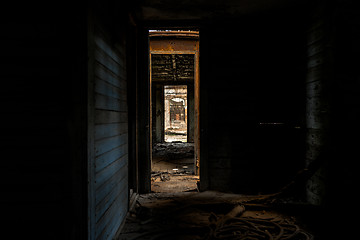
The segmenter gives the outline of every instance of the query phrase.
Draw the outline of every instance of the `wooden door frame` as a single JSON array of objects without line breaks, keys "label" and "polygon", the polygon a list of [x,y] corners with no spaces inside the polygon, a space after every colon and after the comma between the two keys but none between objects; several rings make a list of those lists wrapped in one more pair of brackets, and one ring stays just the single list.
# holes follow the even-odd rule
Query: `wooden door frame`
[{"label": "wooden door frame", "polygon": [[[149,73],[148,84],[145,85],[150,87],[149,92],[150,92],[149,107],[150,110],[149,119],[151,119],[151,58],[152,54],[194,54],[194,66],[195,64],[194,73],[195,76],[194,83],[194,142],[195,154],[194,158],[195,174],[198,175],[200,174],[200,65],[199,61],[200,57],[199,48],[199,38],[196,42],[196,46],[191,49],[187,49],[181,44],[178,45],[174,44],[166,48],[160,49],[153,49],[150,45],[150,41],[147,43],[149,48],[148,51],[148,71]],[[152,139],[152,131],[149,132],[149,136],[150,142]],[[154,29],[155,28],[147,27],[146,30]],[[152,162],[151,157],[151,149],[150,151],[150,157],[149,161]],[[152,129],[151,122],[150,120],[150,130]],[[149,179],[150,175],[151,168],[149,171]],[[147,37],[149,40],[149,36],[147,33]]]}]

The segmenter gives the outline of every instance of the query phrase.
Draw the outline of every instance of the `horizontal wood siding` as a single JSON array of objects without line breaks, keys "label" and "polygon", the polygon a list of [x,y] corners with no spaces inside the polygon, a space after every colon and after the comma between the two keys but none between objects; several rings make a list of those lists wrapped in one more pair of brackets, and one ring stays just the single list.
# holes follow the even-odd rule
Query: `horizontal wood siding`
[{"label": "horizontal wood siding", "polygon": [[187,83],[188,82],[194,82],[194,65],[195,67],[194,59],[195,54],[152,54],[151,57],[152,76],[151,77],[153,82],[159,82],[170,83],[174,81]]},{"label": "horizontal wood siding", "polygon": [[112,239],[119,228],[125,217],[128,210],[128,137],[127,94],[126,90],[127,86],[126,79],[124,46],[114,46],[100,29],[95,29],[94,40],[94,56],[95,60],[94,67],[95,71],[94,86],[94,94],[95,98],[94,107],[94,131],[95,177],[94,181],[95,195],[95,239]]}]

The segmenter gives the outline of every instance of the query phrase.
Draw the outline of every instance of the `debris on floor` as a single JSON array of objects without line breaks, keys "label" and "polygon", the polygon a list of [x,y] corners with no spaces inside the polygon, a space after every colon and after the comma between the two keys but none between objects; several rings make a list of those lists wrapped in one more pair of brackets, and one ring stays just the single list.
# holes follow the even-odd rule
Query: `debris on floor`
[{"label": "debris on floor", "polygon": [[194,143],[187,143],[176,142],[172,143],[158,143],[153,146],[152,164],[151,183],[151,192],[178,192],[197,191],[197,182],[199,181],[199,177],[194,175]]},{"label": "debris on floor", "polygon": [[182,174],[170,174],[167,172],[163,172],[158,175],[156,174],[152,174],[151,183],[151,188],[152,192],[159,192],[157,193],[164,192],[177,192],[198,191],[197,186],[197,182],[199,181],[199,177],[194,175]]},{"label": "debris on floor", "polygon": [[288,239],[292,240],[301,239],[308,240],[313,239],[313,235],[305,229],[302,223],[297,218],[275,209],[271,205],[256,203],[257,196],[248,196],[236,194],[223,193],[210,191],[200,193],[196,192],[168,193],[155,193],[140,195],[136,205],[127,218],[126,223],[118,240],[131,240],[150,239],[154,240],[171,239],[201,239],[205,240],[226,239]]},{"label": "debris on floor", "polygon": [[153,146],[152,150],[153,158],[161,158],[174,159],[189,158],[193,158],[194,156],[194,143],[174,142],[167,142],[163,143],[155,143]]}]

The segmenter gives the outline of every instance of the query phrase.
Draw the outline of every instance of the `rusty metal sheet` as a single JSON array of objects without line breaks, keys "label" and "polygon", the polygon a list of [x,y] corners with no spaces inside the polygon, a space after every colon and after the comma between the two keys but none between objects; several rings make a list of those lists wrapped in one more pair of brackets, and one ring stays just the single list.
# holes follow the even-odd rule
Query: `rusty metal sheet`
[{"label": "rusty metal sheet", "polygon": [[159,51],[163,52],[177,52],[179,55],[182,52],[186,54],[187,53],[194,53],[199,50],[198,49],[198,40],[190,39],[150,39],[150,51],[151,53]]}]

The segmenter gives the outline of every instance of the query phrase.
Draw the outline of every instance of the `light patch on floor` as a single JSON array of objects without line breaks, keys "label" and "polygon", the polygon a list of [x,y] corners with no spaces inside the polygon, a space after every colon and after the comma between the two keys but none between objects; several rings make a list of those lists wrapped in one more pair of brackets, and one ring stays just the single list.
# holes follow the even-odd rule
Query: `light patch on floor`
[{"label": "light patch on floor", "polygon": [[176,174],[168,174],[169,178],[169,180],[162,181],[160,177],[152,178],[151,187],[152,192],[163,193],[180,192],[193,191],[197,191],[197,182],[200,178],[198,176],[188,175],[177,176]]},{"label": "light patch on floor", "polygon": [[158,193],[171,193],[180,192],[197,191],[197,183],[199,180],[199,176],[194,175],[194,147],[193,143],[178,143],[158,143],[153,146],[152,171],[151,178],[151,191]]}]

